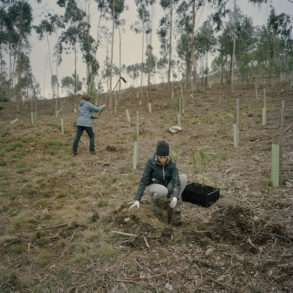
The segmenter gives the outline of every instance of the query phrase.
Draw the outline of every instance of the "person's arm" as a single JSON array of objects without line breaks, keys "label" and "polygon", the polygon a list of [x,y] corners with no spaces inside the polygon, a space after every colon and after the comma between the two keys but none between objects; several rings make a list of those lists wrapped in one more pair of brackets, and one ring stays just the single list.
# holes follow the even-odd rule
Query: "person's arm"
[{"label": "person's arm", "polygon": [[143,196],[145,189],[148,184],[150,184],[151,180],[151,174],[152,168],[151,164],[151,160],[152,159],[148,160],[145,166],[144,171],[139,184],[138,189],[134,196],[134,200],[140,201]]},{"label": "person's arm", "polygon": [[180,186],[179,186],[180,184],[178,172],[178,170],[175,162],[173,162],[172,170],[171,187],[169,191],[167,192],[172,196],[170,197],[174,197],[178,198],[179,194]]},{"label": "person's arm", "polygon": [[106,106],[105,104],[104,104],[100,106],[96,106],[93,104],[89,102],[88,101],[88,106],[90,110],[90,111],[95,112],[99,112],[103,111]]},{"label": "person's arm", "polygon": [[171,200],[169,204],[170,208],[175,208],[179,199],[180,182],[178,172],[178,170],[176,166],[176,164],[174,161],[172,168],[172,174],[171,185],[171,189],[167,191],[170,194]]}]

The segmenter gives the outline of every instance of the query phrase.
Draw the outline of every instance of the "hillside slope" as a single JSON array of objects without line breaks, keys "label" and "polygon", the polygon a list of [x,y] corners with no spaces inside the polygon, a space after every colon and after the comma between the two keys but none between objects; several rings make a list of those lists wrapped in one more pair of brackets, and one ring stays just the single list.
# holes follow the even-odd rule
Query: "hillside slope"
[{"label": "hillside slope", "polygon": [[[240,147],[233,147],[232,126],[234,122],[235,100],[224,88],[213,88],[205,92],[198,91],[193,98],[187,89],[184,93],[184,114],[182,118],[183,131],[173,135],[166,130],[176,123],[177,99],[170,100],[166,86],[153,87],[149,99],[139,100],[135,89],[125,91],[119,103],[117,114],[106,111],[98,115],[95,124],[97,155],[88,154],[88,140],[84,134],[77,157],[71,157],[71,145],[75,131],[73,124],[77,115],[72,111],[75,100],[63,100],[64,109],[65,135],[60,133],[60,120],[53,115],[55,101],[47,102],[40,110],[36,124],[31,126],[27,112],[18,115],[18,121],[13,123],[15,104],[5,105],[1,111],[0,136],[0,292],[279,292],[293,292],[293,245],[292,197],[293,175],[293,130],[289,128],[283,140],[283,186],[273,189],[270,183],[272,138],[278,134],[281,99],[286,99],[286,112],[285,127],[292,123],[293,91],[281,91],[281,85],[267,89],[268,123],[266,127],[261,126],[262,99],[254,97],[254,88],[239,88],[235,96],[240,97]],[[152,215],[149,197],[145,195],[141,210],[128,210],[128,204],[132,199],[146,160],[152,153],[159,138],[168,140],[176,157],[179,170],[187,174],[189,180],[213,185],[221,188],[221,198],[215,205],[208,209],[185,203],[183,207],[183,225],[176,228]],[[139,111],[140,125],[138,170],[132,171],[133,139],[135,128],[136,111]],[[132,118],[132,126],[127,121],[125,112],[128,108]],[[147,101],[152,103],[152,113],[148,112]]]}]

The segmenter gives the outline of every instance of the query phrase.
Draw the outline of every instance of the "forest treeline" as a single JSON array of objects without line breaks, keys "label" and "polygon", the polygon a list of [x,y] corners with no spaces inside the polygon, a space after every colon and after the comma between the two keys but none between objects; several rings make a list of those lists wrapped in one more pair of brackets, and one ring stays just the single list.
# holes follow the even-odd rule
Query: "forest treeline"
[{"label": "forest treeline", "polygon": [[[273,6],[269,5],[270,13],[264,25],[255,26],[252,19],[234,3],[234,9],[229,0],[156,0],[135,0],[135,6],[128,8],[125,0],[56,0],[58,13],[50,11],[43,14],[42,19],[33,15],[46,0],[0,0],[0,101],[17,100],[40,96],[40,87],[32,71],[30,55],[34,32],[39,39],[47,42],[49,62],[50,81],[53,97],[58,96],[61,87],[71,95],[84,91],[91,95],[95,95],[99,92],[113,89],[115,79],[126,75],[128,79],[140,81],[140,85],[150,85],[155,74],[159,74],[169,83],[174,80],[182,80],[188,85],[195,86],[199,81],[207,85],[210,77],[216,76],[221,83],[231,84],[235,78],[245,82],[260,78],[280,77],[285,79],[290,77],[293,67],[292,17],[285,13],[278,14]],[[133,46],[132,50],[139,50],[141,58],[134,64],[123,64],[123,34],[130,29],[141,35],[141,43]],[[61,79],[58,75],[58,66],[62,66],[65,54],[72,54],[72,72]],[[154,27],[153,13],[154,5],[160,5],[163,12],[158,23],[158,27]],[[160,54],[155,55],[152,41],[156,33],[160,38]],[[270,4],[265,0],[249,0],[259,7],[260,12]],[[126,9],[135,9],[137,18],[132,20],[125,20]],[[77,61],[82,62],[86,68],[86,76],[79,76],[77,68]],[[90,14],[96,18],[97,34],[92,35]],[[199,27],[198,21],[206,7],[209,14]],[[119,48],[119,62],[115,65],[113,56],[115,46]],[[107,47],[107,56],[101,60],[99,51],[103,45]],[[292,0],[287,0],[289,6]]]}]

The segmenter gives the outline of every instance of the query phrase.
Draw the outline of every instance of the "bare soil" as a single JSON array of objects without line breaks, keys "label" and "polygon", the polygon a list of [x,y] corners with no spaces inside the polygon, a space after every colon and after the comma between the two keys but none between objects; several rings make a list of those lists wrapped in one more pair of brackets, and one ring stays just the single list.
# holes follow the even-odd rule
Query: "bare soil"
[{"label": "bare soil", "polygon": [[[88,154],[88,138],[83,136],[77,157],[71,157],[71,145],[75,132],[74,123],[77,114],[72,111],[77,102],[75,98],[60,99],[65,123],[65,135],[60,133],[60,117],[54,117],[55,100],[39,102],[36,125],[30,123],[30,104],[21,105],[19,113],[15,114],[16,104],[1,104],[0,118],[0,292],[236,292],[293,292],[293,151],[292,147],[293,139],[293,92],[282,83],[273,86],[266,86],[268,114],[268,124],[263,128],[261,114],[263,102],[261,94],[256,99],[254,86],[239,87],[233,98],[226,88],[214,87],[206,91],[198,90],[193,96],[188,89],[184,91],[184,113],[182,117],[183,131],[173,135],[168,132],[168,128],[176,124],[177,98],[171,99],[166,85],[154,86],[140,99],[136,89],[125,90],[119,99],[117,114],[108,110],[98,115],[94,121],[97,155]],[[129,204],[137,187],[146,159],[153,154],[156,142],[162,138],[169,141],[180,172],[187,174],[189,182],[199,182],[220,188],[220,200],[208,209],[184,202],[182,211],[183,223],[180,227],[171,225],[163,218],[158,218],[153,214],[149,196],[145,195],[140,209],[129,210]],[[281,100],[286,100],[285,132],[282,138],[282,186],[274,189],[271,184],[271,145],[279,136]],[[132,171],[133,140],[135,131],[136,111],[139,111],[140,125],[138,170]],[[235,97],[240,97],[240,147],[233,148],[232,125],[235,120]],[[125,113],[126,108],[130,112],[132,123],[128,124]],[[152,103],[152,113],[148,113],[148,102]],[[175,88],[175,98],[181,89]]]}]

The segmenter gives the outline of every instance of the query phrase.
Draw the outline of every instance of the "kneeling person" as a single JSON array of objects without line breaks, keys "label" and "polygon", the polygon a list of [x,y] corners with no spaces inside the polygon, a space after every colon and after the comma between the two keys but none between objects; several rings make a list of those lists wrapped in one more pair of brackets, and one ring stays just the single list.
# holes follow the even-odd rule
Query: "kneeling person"
[{"label": "kneeling person", "polygon": [[178,176],[178,172],[175,161],[170,158],[170,149],[169,144],[165,141],[159,141],[156,147],[155,155],[147,161],[138,189],[134,197],[134,201],[130,208],[134,207],[139,208],[141,200],[145,191],[149,192],[151,195],[155,214],[160,214],[167,204],[169,205],[168,218],[175,211],[176,217],[173,218],[174,224],[176,221],[179,225],[180,219],[180,214],[181,194],[187,183],[187,179],[186,175],[182,174]]}]

